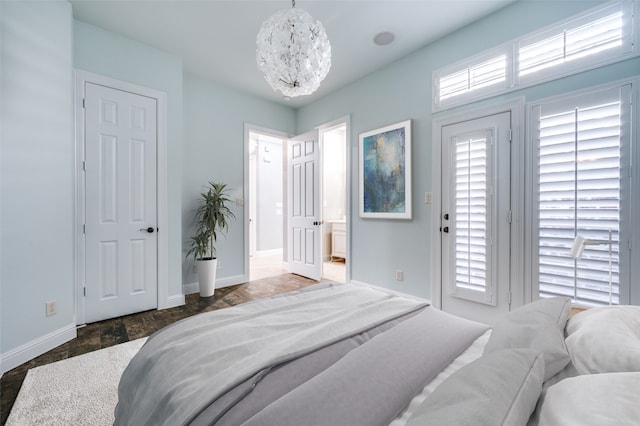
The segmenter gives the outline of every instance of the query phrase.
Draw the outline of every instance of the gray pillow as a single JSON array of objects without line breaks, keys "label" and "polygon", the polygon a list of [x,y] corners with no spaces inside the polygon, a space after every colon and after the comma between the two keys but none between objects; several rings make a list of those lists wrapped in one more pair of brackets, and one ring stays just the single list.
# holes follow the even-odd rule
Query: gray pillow
[{"label": "gray pillow", "polygon": [[507,349],[485,355],[457,371],[446,380],[420,405],[409,419],[406,426],[442,426],[453,425],[458,426],[471,425],[476,426],[525,425],[534,410],[542,388],[544,372],[544,361],[542,355],[526,349]]},{"label": "gray pillow", "polygon": [[545,362],[545,381],[563,369],[571,360],[565,344],[564,331],[571,307],[571,299],[566,297],[554,297],[539,300],[516,309],[503,317],[501,321],[497,323],[485,348],[484,355],[499,350],[509,348],[527,348],[543,354]]}]

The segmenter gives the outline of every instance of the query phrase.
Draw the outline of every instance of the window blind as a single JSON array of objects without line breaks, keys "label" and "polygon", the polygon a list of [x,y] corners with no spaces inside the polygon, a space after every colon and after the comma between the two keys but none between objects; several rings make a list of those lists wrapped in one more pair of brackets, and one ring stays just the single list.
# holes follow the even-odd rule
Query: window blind
[{"label": "window blind", "polygon": [[487,186],[488,164],[486,138],[467,138],[456,141],[455,164],[455,186],[456,208],[455,214],[456,244],[455,252],[456,266],[456,287],[485,292],[487,285],[487,218],[488,212],[487,205],[488,199]]},{"label": "window blind", "polygon": [[562,64],[602,52],[623,45],[623,12],[620,10],[601,18],[594,20],[582,25],[577,25],[573,28],[565,29],[537,41],[529,43],[525,42],[519,49],[518,65],[520,77]]},{"label": "window blind", "polygon": [[[539,284],[540,296],[564,295],[588,305],[609,304],[609,235],[611,231],[612,286],[611,290],[613,303],[619,303],[619,245],[621,177],[621,107],[619,101],[602,100],[586,106],[577,106],[545,115],[543,106],[539,121],[539,183],[538,194]],[[570,256],[570,250],[576,234],[600,244],[587,246],[581,258],[576,260]]]},{"label": "window blind", "polygon": [[637,29],[640,12],[640,0],[621,0],[598,6],[583,13],[505,43],[432,72],[433,102],[434,112],[460,105],[575,74],[634,57],[639,55],[640,37]]},{"label": "window blind", "polygon": [[461,70],[442,76],[439,80],[439,97],[440,101],[456,96],[500,83],[506,81],[507,67],[507,56],[503,54],[470,66]]}]

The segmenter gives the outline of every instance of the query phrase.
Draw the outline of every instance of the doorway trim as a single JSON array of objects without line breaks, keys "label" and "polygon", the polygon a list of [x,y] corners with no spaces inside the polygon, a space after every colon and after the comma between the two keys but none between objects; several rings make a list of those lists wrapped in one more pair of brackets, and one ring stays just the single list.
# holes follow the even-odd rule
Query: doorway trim
[{"label": "doorway trim", "polygon": [[75,266],[74,270],[75,292],[75,325],[85,324],[85,303],[84,290],[85,264],[86,260],[85,253],[83,226],[85,222],[85,182],[83,177],[84,147],[85,139],[83,98],[85,83],[92,83],[156,99],[157,103],[157,219],[158,237],[157,268],[157,309],[163,309],[176,305],[169,302],[168,275],[169,254],[168,233],[168,190],[167,167],[167,95],[163,92],[82,70],[75,69],[74,109],[75,124],[74,145],[75,155],[74,182],[74,246]]},{"label": "doorway trim", "polygon": [[[287,146],[283,151],[286,165],[286,154],[288,147],[286,141],[293,136],[283,132],[244,122],[244,214],[246,219],[244,225],[245,244],[244,257],[244,281],[248,283],[250,276],[250,226],[249,222],[250,214],[250,171],[249,156],[250,132],[261,133],[278,138],[282,138]],[[350,260],[351,246],[350,221],[352,209],[351,204],[351,160],[352,156],[351,137],[351,126],[350,115],[346,115],[316,127],[319,132],[320,144],[322,144],[323,133],[341,125],[345,125],[345,138],[346,184],[346,259],[345,282],[351,282],[351,264]],[[283,267],[288,270],[288,251],[287,238],[283,238]],[[287,173],[283,173],[283,190],[285,195],[288,182]],[[283,196],[283,211],[288,211],[288,196]],[[284,214],[283,227],[286,233],[287,225],[287,218]]]},{"label": "doorway trim", "polygon": [[351,161],[352,157],[351,136],[351,124],[350,115],[346,115],[318,126],[321,150],[324,142],[324,133],[341,126],[345,125],[345,176],[346,180],[344,183],[346,188],[345,195],[345,210],[346,220],[345,224],[346,234],[345,273],[345,282],[348,283],[351,281],[351,263],[350,259],[351,247],[351,223],[352,211],[351,194],[352,186]]},{"label": "doorway trim", "polygon": [[432,232],[431,245],[431,300],[434,307],[442,309],[442,257],[441,253],[442,235],[440,231],[442,204],[442,167],[440,159],[442,154],[442,130],[445,126],[489,116],[504,112],[511,112],[512,127],[511,144],[511,158],[510,162],[511,172],[511,214],[510,261],[511,301],[511,309],[521,306],[525,302],[524,281],[524,200],[522,196],[524,188],[524,121],[525,102],[523,96],[508,101],[482,106],[460,113],[451,113],[432,120],[432,181],[431,228]]},{"label": "doorway trim", "polygon": [[[250,233],[251,203],[255,201],[250,198],[250,132],[258,133],[283,139],[283,155],[286,159],[286,141],[291,137],[287,133],[251,124],[244,122],[244,215],[245,219],[244,224],[244,273],[243,282],[249,282],[250,278]],[[283,238],[283,265],[287,270],[287,243],[286,238]],[[287,197],[283,195],[283,211],[287,211]],[[283,175],[283,191],[287,184],[287,177],[285,172]],[[283,214],[283,232],[285,232],[287,219]]]}]

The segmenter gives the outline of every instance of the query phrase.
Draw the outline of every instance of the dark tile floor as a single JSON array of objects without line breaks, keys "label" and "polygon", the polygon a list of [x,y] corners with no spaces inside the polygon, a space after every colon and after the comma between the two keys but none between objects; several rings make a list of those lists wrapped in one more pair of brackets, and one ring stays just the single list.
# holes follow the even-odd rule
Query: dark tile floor
[{"label": "dark tile floor", "polygon": [[279,276],[266,278],[239,285],[217,289],[214,296],[209,298],[200,298],[197,293],[186,296],[186,305],[164,310],[153,310],[90,324],[77,329],[77,338],[5,373],[0,380],[0,425],[5,424],[23,381],[29,369],[150,335],[164,326],[195,314],[224,308],[250,301],[298,289],[317,283],[313,280],[293,274],[287,274]]}]

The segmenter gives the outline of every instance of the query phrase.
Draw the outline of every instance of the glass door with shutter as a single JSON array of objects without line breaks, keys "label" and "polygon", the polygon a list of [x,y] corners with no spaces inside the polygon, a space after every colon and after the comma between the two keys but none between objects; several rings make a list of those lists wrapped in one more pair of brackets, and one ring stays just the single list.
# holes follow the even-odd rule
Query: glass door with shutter
[{"label": "glass door with shutter", "polygon": [[510,112],[497,114],[442,127],[442,204],[441,221],[442,243],[442,310],[479,321],[491,323],[501,314],[509,310],[510,198]]},{"label": "glass door with shutter", "polygon": [[[628,160],[630,155],[629,85],[531,106],[531,125],[537,152],[534,225],[535,246],[533,263],[534,279],[534,297],[569,296],[578,304],[590,306],[617,304],[628,297],[623,290],[621,298],[621,284],[626,281],[628,264],[627,251],[621,250],[620,237],[625,234],[623,217],[628,216],[629,186]],[[590,241],[579,259],[575,259],[570,254],[574,240],[578,235]]]}]

